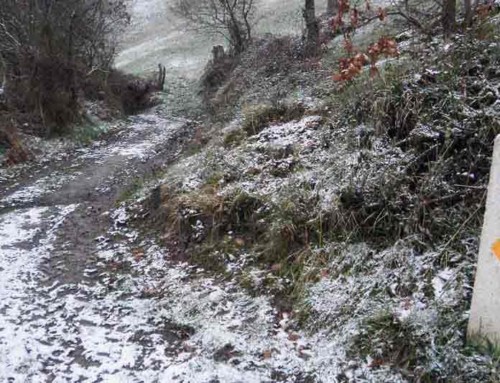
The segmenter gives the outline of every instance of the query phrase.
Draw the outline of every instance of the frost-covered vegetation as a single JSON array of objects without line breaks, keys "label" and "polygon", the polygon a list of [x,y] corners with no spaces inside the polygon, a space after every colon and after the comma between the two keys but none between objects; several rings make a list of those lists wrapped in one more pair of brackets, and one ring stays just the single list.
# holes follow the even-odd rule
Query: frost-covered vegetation
[{"label": "frost-covered vegetation", "polygon": [[[244,27],[243,45],[224,50],[219,45],[203,71],[201,64],[217,41],[182,32],[180,21],[162,18],[172,1],[137,0],[130,3],[134,18],[116,63],[130,72],[151,72],[164,60],[168,86],[157,96],[164,104],[125,120],[115,120],[119,110],[134,112],[148,104],[150,91],[162,88],[106,67],[104,78],[115,91],[85,82],[102,71],[84,67],[75,106],[76,124],[46,124],[54,130],[70,128],[80,141],[94,142],[83,149],[65,139],[51,144],[40,138],[24,140],[41,149],[40,161],[0,170],[0,296],[4,298],[0,311],[0,368],[9,380],[64,379],[68,381],[265,382],[327,383],[332,382],[500,382],[500,347],[482,339],[465,337],[494,137],[500,133],[500,20],[495,3],[479,4],[473,19],[459,8],[458,23],[441,25],[441,8],[434,2],[410,1],[391,5],[383,1],[362,4],[339,1],[337,13],[321,14],[323,3],[306,0],[227,3],[256,5],[254,18],[225,21],[223,29],[254,19],[258,24]],[[31,119],[19,129],[0,129],[0,153],[13,163],[31,156],[19,139],[42,117],[49,99],[40,99],[26,113]],[[0,92],[0,117],[13,114],[13,89]],[[50,59],[65,57],[70,35],[62,33],[61,52]],[[310,9],[303,14],[301,7],[316,3],[317,20]],[[109,4],[105,2],[72,0],[72,4]],[[72,19],[63,19],[59,28],[70,30]],[[11,65],[7,84],[17,79]],[[203,3],[189,1],[191,11]],[[107,100],[107,90],[120,97]],[[71,98],[71,88],[59,95]],[[25,95],[26,86],[15,89]]]},{"label": "frost-covered vegetation", "polygon": [[250,46],[215,90],[211,87],[205,97],[215,122],[207,134],[210,143],[168,170],[162,186],[155,193],[154,215],[166,244],[177,246],[180,256],[228,280],[235,280],[253,295],[270,295],[281,312],[290,313],[295,326],[309,333],[309,341],[330,351],[312,356],[313,381],[499,381],[499,353],[466,342],[465,337],[493,140],[500,131],[499,19],[494,13],[471,30],[444,43],[441,38],[429,39],[415,32],[399,35],[400,57],[377,63],[379,75],[370,79],[368,71],[349,82],[336,87],[331,79],[332,57],[340,54],[334,48],[313,59],[301,56],[299,39],[267,37]]}]

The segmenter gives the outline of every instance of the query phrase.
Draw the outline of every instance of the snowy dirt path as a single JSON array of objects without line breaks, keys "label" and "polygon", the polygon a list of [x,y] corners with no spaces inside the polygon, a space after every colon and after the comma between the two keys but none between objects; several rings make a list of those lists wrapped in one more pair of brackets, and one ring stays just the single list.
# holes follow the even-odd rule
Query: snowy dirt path
[{"label": "snowy dirt path", "polygon": [[[57,153],[39,163],[14,172],[0,173],[0,383],[91,382],[178,382],[189,383],[334,382],[338,370],[331,359],[337,352],[336,345],[321,338],[308,340],[305,335],[294,332],[287,317],[273,308],[268,297],[251,297],[232,280],[218,280],[191,266],[171,261],[168,250],[157,245],[154,239],[141,236],[129,222],[144,214],[132,201],[120,204],[121,200],[176,159],[196,129],[189,122],[166,117],[160,109],[130,118],[124,128],[87,148]],[[184,44],[176,44],[180,37],[171,33],[165,41],[143,44],[166,27],[157,0],[135,2],[133,31],[118,61],[118,65],[131,71],[142,71],[154,68],[160,60],[179,78],[196,78],[210,52],[210,45],[201,40],[186,54]],[[313,378],[317,370],[324,370],[323,379]]]},{"label": "snowy dirt path", "polygon": [[153,111],[130,119],[127,127],[113,137],[54,161],[41,169],[25,169],[16,183],[3,182],[0,191],[0,382],[272,382],[277,381],[310,382],[307,371],[308,345],[288,329],[286,319],[282,322],[266,297],[251,297],[231,281],[216,280],[189,265],[170,261],[168,249],[158,247],[153,238],[144,238],[129,225],[129,220],[143,213],[131,202],[118,205],[119,198],[139,180],[167,166],[178,156],[193,130],[188,122],[170,120]]},{"label": "snowy dirt path", "polygon": [[[80,377],[93,381],[103,381],[103,370],[113,372],[129,365],[123,358],[134,358],[121,343],[134,336],[148,317],[147,303],[122,301],[120,296],[128,293],[126,289],[115,294],[106,294],[109,284],[98,284],[105,266],[98,272],[99,252],[105,247],[99,238],[117,224],[109,215],[120,196],[140,180],[157,171],[176,158],[191,134],[190,123],[170,120],[154,112],[130,118],[127,128],[120,131],[114,136],[67,156],[55,156],[49,165],[27,167],[16,175],[17,183],[2,181],[0,188],[0,382],[80,381]],[[101,364],[97,355],[107,355],[109,359],[100,369],[95,366]],[[127,314],[135,303],[139,304],[136,314]],[[127,333],[127,320],[130,327]]]}]

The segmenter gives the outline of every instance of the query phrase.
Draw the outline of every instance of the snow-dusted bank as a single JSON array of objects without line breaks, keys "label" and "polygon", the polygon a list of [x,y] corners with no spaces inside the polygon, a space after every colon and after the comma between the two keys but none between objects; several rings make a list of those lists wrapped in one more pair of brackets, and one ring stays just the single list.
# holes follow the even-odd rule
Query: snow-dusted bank
[{"label": "snow-dusted bank", "polygon": [[[134,119],[117,141],[97,143],[64,159],[68,172],[48,168],[39,176],[25,179],[8,189],[0,204],[0,323],[0,380],[8,382],[69,382],[128,381],[132,382],[177,381],[204,383],[213,379],[229,382],[273,382],[273,376],[305,376],[316,367],[307,363],[312,351],[305,334],[294,333],[290,328],[287,312],[277,324],[278,313],[266,297],[252,297],[232,281],[222,282],[206,276],[199,270],[186,264],[177,265],[170,262],[168,251],[159,247],[151,240],[141,240],[136,232],[127,228],[129,217],[125,206],[113,212],[114,200],[107,200],[107,185],[126,184],[134,175],[134,167],[141,166],[146,159],[157,160],[165,147],[170,155],[175,155],[179,148],[170,143],[185,124],[164,121],[152,114]],[[85,220],[91,226],[101,221],[107,222],[99,236],[88,238]],[[66,205],[48,203],[68,198],[80,202]],[[109,207],[105,210],[98,210],[95,204]],[[84,254],[79,244],[84,241]],[[73,193],[77,184],[79,193]]]},{"label": "snow-dusted bank", "polygon": [[[461,251],[453,250],[445,243],[420,247],[417,236],[409,236],[377,248],[369,243],[339,242],[326,234],[304,251],[303,270],[310,282],[304,282],[302,301],[308,318],[302,332],[288,330],[288,339],[297,339],[302,348],[299,360],[281,351],[262,361],[269,370],[268,381],[273,381],[273,371],[280,371],[292,380],[298,376],[308,376],[314,382],[400,382],[411,381],[413,376],[443,376],[452,380],[459,376],[469,382],[486,380],[490,373],[488,356],[467,353],[463,343],[477,244],[477,238],[463,236]],[[294,254],[287,253],[273,265],[263,262],[260,251],[283,232],[299,236],[301,230],[294,222],[320,223],[314,217],[338,217],[339,196],[352,185],[363,183],[366,191],[386,183],[418,159],[418,153],[402,150],[381,137],[373,136],[370,147],[364,146],[361,135],[367,128],[330,127],[321,116],[307,116],[291,122],[269,124],[256,133],[244,131],[240,122],[228,127],[222,138],[195,155],[187,157],[170,167],[164,179],[164,208],[171,214],[193,224],[191,229],[184,225],[184,235],[198,243],[206,238],[209,245],[203,254],[206,263],[217,262],[225,268],[228,276],[259,293],[280,291],[290,280],[280,278],[276,271],[291,266]],[[231,212],[238,211],[240,219],[230,222],[232,231],[217,234],[222,245],[214,248],[211,242],[211,202],[228,209],[218,213],[223,216],[213,227],[227,225]],[[262,233],[264,227],[271,235],[259,234],[257,247],[230,246],[241,238],[250,243],[255,226]],[[235,354],[229,361],[239,362],[240,354]],[[416,128],[412,134],[428,134]]]}]

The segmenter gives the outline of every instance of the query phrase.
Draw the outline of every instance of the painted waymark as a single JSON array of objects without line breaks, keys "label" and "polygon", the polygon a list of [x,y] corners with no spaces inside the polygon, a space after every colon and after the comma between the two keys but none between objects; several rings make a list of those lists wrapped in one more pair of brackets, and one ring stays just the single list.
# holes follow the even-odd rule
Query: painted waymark
[{"label": "painted waymark", "polygon": [[496,139],[492,163],[486,208],[479,252],[478,263],[468,331],[470,338],[479,337],[484,337],[493,343],[500,343],[500,303],[500,135]]}]

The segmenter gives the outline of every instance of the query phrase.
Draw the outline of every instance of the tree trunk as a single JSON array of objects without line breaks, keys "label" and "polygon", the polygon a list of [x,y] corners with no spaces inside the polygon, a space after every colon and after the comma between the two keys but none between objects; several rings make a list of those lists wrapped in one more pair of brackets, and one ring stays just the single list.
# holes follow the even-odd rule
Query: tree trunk
[{"label": "tree trunk", "polygon": [[337,0],[328,0],[327,3],[327,15],[330,17],[334,15],[336,10],[337,10],[338,4]]},{"label": "tree trunk", "polygon": [[449,38],[455,31],[456,25],[456,0],[443,0],[443,11],[442,18],[443,30],[445,38]]},{"label": "tree trunk", "polygon": [[246,42],[241,33],[241,31],[238,25],[237,24],[233,24],[229,27],[230,39],[230,45],[233,47],[234,51],[233,53],[237,55],[242,54],[246,47]]},{"label": "tree trunk", "polygon": [[315,15],[315,0],[305,0],[305,7],[303,13],[304,18],[307,30],[306,43],[306,49],[308,55],[313,55],[317,53],[317,49],[319,44],[319,25]]},{"label": "tree trunk", "polygon": [[465,24],[466,29],[472,25],[473,14],[472,13],[472,1],[470,0],[464,0]]},{"label": "tree trunk", "polygon": [[232,8],[229,4],[227,7],[228,17],[229,15],[228,29],[229,31],[231,44],[235,51],[235,55],[239,55],[245,50],[247,41],[242,34],[242,31],[240,23],[235,13],[237,11],[234,7],[234,4]]}]

